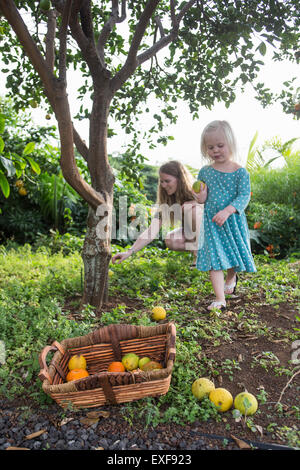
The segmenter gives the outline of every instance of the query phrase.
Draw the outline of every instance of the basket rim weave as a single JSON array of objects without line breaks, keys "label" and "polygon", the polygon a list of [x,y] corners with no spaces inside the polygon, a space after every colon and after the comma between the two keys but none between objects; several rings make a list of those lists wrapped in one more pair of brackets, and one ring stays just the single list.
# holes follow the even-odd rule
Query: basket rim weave
[{"label": "basket rim weave", "polygon": [[[55,340],[52,345],[44,348],[39,357],[39,361],[42,368],[39,377],[42,381],[42,387],[45,393],[53,397],[57,395],[73,396],[77,392],[85,391],[92,394],[92,390],[102,388],[108,402],[115,403],[115,399],[114,388],[119,390],[120,386],[126,387],[153,381],[168,381],[171,375],[175,359],[176,351],[175,347],[176,337],[176,328],[174,322],[150,326],[119,324],[113,324],[99,328],[86,335],[69,338],[63,340],[59,343]],[[90,351],[98,347],[107,345],[111,349],[116,360],[121,360],[124,345],[133,344],[143,341],[147,342],[152,340],[165,342],[166,346],[164,363],[165,368],[146,372],[140,371],[137,373],[127,372],[114,372],[102,371],[85,378],[66,383],[52,384],[53,376],[58,373],[62,376],[63,372],[60,364],[63,358],[66,362],[74,350],[81,350],[83,347]],[[48,367],[45,368],[45,357],[43,362],[40,357],[46,352],[53,351],[54,355]]]}]

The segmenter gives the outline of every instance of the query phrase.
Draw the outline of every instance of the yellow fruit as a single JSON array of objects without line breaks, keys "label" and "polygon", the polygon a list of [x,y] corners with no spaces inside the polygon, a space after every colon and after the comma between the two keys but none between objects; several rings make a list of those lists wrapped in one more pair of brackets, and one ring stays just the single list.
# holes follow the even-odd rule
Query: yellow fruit
[{"label": "yellow fruit", "polygon": [[78,369],[86,369],[86,360],[84,356],[82,355],[73,355],[70,360],[69,359],[68,366],[69,370]]},{"label": "yellow fruit", "polygon": [[164,368],[163,367],[159,362],[153,361],[149,361],[141,367],[141,370],[146,371],[150,371],[160,369]]},{"label": "yellow fruit", "polygon": [[230,392],[227,390],[223,388],[215,388],[215,389],[211,391],[209,395],[209,399],[213,402],[220,412],[224,412],[230,409],[233,403],[233,398]]},{"label": "yellow fruit", "polygon": [[234,407],[240,411],[243,415],[247,416],[252,415],[257,411],[258,405],[257,401],[255,396],[250,393],[246,392],[241,392],[235,397],[234,402]]},{"label": "yellow fruit", "polygon": [[18,179],[15,183],[15,186],[19,188],[23,186],[24,184],[22,180]]},{"label": "yellow fruit", "polygon": [[138,368],[139,358],[135,353],[128,353],[122,358],[122,362],[126,370],[131,370],[136,369]]},{"label": "yellow fruit", "polygon": [[114,272],[111,270],[108,271],[108,276],[111,277],[114,275]]},{"label": "yellow fruit", "polygon": [[163,307],[157,306],[159,307],[154,307],[152,310],[152,318],[156,321],[162,320],[166,318],[166,311]]},{"label": "yellow fruit", "polygon": [[197,180],[198,181],[195,181],[192,187],[192,189],[195,191],[193,192],[199,193],[201,189],[204,189],[205,185],[205,183],[201,181]]},{"label": "yellow fruit", "polygon": [[36,100],[32,99],[29,101],[30,106],[33,108],[37,108],[38,106],[38,104]]},{"label": "yellow fruit", "polygon": [[21,186],[18,191],[21,196],[25,196],[27,195],[27,191],[25,187]]},{"label": "yellow fruit", "polygon": [[210,392],[215,389],[213,382],[206,378],[200,378],[196,380],[195,380],[192,385],[192,392],[195,397],[201,400],[204,396],[209,395]]},{"label": "yellow fruit", "polygon": [[140,359],[139,360],[138,367],[142,369],[143,366],[147,363],[151,361],[152,360],[148,357],[144,357]]}]

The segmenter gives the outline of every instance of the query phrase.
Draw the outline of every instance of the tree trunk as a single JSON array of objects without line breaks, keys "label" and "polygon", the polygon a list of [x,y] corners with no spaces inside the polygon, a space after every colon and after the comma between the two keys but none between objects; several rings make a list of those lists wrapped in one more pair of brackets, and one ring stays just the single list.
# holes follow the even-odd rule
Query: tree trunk
[{"label": "tree trunk", "polygon": [[111,226],[113,206],[113,191],[114,177],[108,160],[107,147],[107,122],[111,97],[108,85],[105,87],[102,80],[101,85],[98,89],[96,83],[90,122],[90,139],[88,165],[92,181],[92,186],[105,202],[99,205],[96,210],[89,206],[87,225],[87,230],[82,253],[84,268],[84,289],[82,301],[82,305],[90,304],[95,307],[98,312],[101,308],[102,304],[108,300],[108,268],[111,257]]},{"label": "tree trunk", "polygon": [[110,235],[111,231],[108,228],[106,238],[102,238],[98,233],[97,227],[103,220],[103,216],[98,216],[93,209],[89,208],[87,224],[87,230],[82,253],[82,257],[84,265],[84,290],[81,305],[86,305],[88,304],[96,307],[96,312],[100,310],[103,303],[107,302],[108,298],[108,268],[111,257],[110,242]]}]

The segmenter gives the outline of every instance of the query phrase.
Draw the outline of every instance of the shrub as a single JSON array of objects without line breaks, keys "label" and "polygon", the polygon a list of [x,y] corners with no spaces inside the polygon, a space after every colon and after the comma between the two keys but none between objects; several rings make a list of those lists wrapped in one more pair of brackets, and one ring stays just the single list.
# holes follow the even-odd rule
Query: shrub
[{"label": "shrub", "polygon": [[276,169],[262,168],[251,174],[251,186],[254,201],[266,204],[276,203],[281,204],[286,204],[296,208],[300,208],[300,161],[299,163],[291,166]]},{"label": "shrub", "polygon": [[253,251],[256,253],[268,252],[270,256],[275,256],[282,258],[295,251],[299,250],[300,246],[299,234],[300,232],[300,213],[292,206],[273,202],[269,204],[251,201],[247,209],[247,216],[252,244]]}]

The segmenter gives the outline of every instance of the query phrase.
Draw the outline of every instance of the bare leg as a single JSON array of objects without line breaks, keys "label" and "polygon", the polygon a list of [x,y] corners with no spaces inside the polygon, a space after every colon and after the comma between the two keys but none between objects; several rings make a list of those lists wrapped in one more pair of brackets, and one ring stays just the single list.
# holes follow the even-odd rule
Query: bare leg
[{"label": "bare leg", "polygon": [[215,295],[216,299],[215,300],[216,302],[220,302],[224,304],[225,307],[226,303],[225,301],[224,286],[224,278],[223,271],[221,270],[211,270],[210,273],[210,277]]},{"label": "bare leg", "polygon": [[230,288],[226,286],[225,287],[225,292],[226,294],[230,294],[233,293],[235,287],[236,277],[236,273],[234,269],[235,268],[229,268],[227,271],[226,281],[226,285],[230,286]]}]

